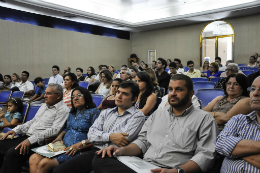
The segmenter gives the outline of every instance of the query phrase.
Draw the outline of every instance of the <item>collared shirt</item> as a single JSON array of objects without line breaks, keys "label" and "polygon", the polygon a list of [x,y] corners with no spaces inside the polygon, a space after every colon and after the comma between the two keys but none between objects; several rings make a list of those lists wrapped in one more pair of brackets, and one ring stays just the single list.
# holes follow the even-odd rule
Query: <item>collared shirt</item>
[{"label": "collared shirt", "polygon": [[69,108],[64,104],[63,100],[52,106],[48,107],[45,102],[42,106],[41,106],[33,119],[21,125],[18,125],[16,128],[12,129],[17,133],[15,134],[20,134],[30,136],[28,139],[32,145],[37,142],[39,145],[43,144],[44,139],[47,138],[58,135],[58,134],[63,126],[69,115]]},{"label": "collared shirt", "polygon": [[[184,68],[180,68],[178,69],[176,74],[184,74]],[[169,69],[168,73],[171,74],[170,70]]]},{"label": "collared shirt", "polygon": [[145,121],[145,117],[143,113],[139,110],[132,106],[123,113],[124,114],[119,115],[117,110],[119,109],[117,107],[109,109],[103,110],[100,114],[98,118],[90,128],[88,134],[88,141],[93,144],[97,147],[101,149],[101,148],[105,148],[112,144],[113,144],[109,139],[110,134],[115,133],[125,133],[129,134],[127,137],[130,141],[131,142],[135,140]]},{"label": "collared shirt", "polygon": [[219,71],[226,71],[224,70],[228,67],[222,65],[219,67]]},{"label": "collared shirt", "polygon": [[201,72],[199,70],[195,69],[194,70],[191,74],[189,71],[183,73],[186,75],[190,77],[191,78],[197,78],[201,77]]},{"label": "collared shirt", "polygon": [[57,74],[56,76],[52,75],[54,76],[51,76],[48,83],[56,83],[61,85],[63,81],[63,77],[61,75]]},{"label": "collared shirt", "polygon": [[159,109],[152,114],[145,123],[137,139],[133,143],[137,144],[144,154],[144,160],[145,160],[160,167],[173,168],[184,164],[191,160],[198,164],[202,171],[204,172],[213,165],[215,153],[214,143],[218,133],[218,127],[212,115],[191,105],[191,106],[184,111],[181,115],[177,116],[172,112],[172,106],[168,110],[164,109]]},{"label": "collared shirt", "polygon": [[260,173],[260,169],[258,169],[254,166],[245,161],[241,158],[238,158],[234,156],[232,156],[232,152],[236,146],[238,142],[239,142],[244,139],[246,140],[250,140],[259,141],[260,139],[260,126],[257,122],[257,116],[255,112],[256,111],[254,111],[247,115],[242,115],[242,114],[232,117],[225,126],[224,130],[221,132],[217,138],[215,145],[216,149],[216,151],[222,155],[226,156],[222,164],[221,171],[221,173],[234,173],[241,172],[256,173]]},{"label": "collared shirt", "polygon": [[14,83],[12,82],[11,88],[15,87],[19,87],[20,86],[20,82],[16,82]]},{"label": "collared shirt", "polygon": [[47,87],[47,85],[44,85],[43,88],[39,88],[36,94],[39,96],[42,96],[40,95],[44,94],[45,91]]},{"label": "collared shirt", "polygon": [[29,81],[28,80],[24,83],[22,83],[22,81],[18,84],[20,84],[18,87],[20,91],[27,92],[31,90],[34,90],[34,88],[33,84]]}]

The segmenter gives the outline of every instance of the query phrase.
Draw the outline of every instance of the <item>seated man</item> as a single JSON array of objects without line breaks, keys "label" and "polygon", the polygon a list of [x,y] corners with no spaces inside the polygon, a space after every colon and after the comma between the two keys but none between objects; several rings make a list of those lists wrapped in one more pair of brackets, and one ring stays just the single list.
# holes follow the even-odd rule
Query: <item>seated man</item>
[{"label": "seated man", "polygon": [[[132,156],[138,156],[143,155],[145,160],[161,168],[151,170],[151,172],[194,173],[208,170],[213,165],[215,153],[214,144],[218,131],[217,125],[212,115],[202,110],[194,108],[191,99],[194,93],[192,81],[188,76],[181,74],[177,74],[171,78],[169,85],[169,102],[171,106],[168,110],[164,109],[159,109],[152,114],[145,123],[139,135],[137,140],[127,146],[119,148],[113,145],[99,151],[92,162],[93,169],[95,173],[109,172],[114,173],[121,172],[134,173],[134,171],[119,161],[115,157],[111,157],[111,152],[115,156],[123,155]],[[105,157],[106,153],[109,157]]]},{"label": "seated man", "polygon": [[12,83],[11,76],[9,75],[5,75],[4,78],[4,90],[10,90],[11,88]]},{"label": "seated man", "polygon": [[63,77],[59,75],[60,68],[56,65],[55,64],[52,68],[52,70],[53,76],[51,76],[48,83],[56,83],[61,85],[63,82]]},{"label": "seated man", "polygon": [[102,111],[98,118],[94,123],[89,130],[88,135],[88,140],[85,141],[85,143],[91,143],[95,145],[92,147],[91,151],[84,152],[72,159],[66,162],[66,164],[62,164],[54,169],[53,173],[75,173],[90,172],[92,169],[92,160],[95,154],[95,152],[112,144],[119,147],[122,147],[135,140],[144,123],[145,119],[144,114],[133,106],[136,101],[139,94],[139,87],[135,82],[132,81],[122,82],[119,87],[115,97],[115,103],[117,107],[109,109]]},{"label": "seated man", "polygon": [[173,76],[176,74],[177,74],[177,70],[176,69],[177,67],[175,62],[171,62],[169,65],[169,70],[170,68],[169,72],[170,70],[170,75]]},{"label": "seated man", "polygon": [[29,81],[28,82],[29,74],[27,71],[23,71],[21,75],[21,81],[19,87],[18,85],[19,90],[24,92],[24,95],[25,97],[32,96],[34,92],[34,88],[33,84]]},{"label": "seated man", "polygon": [[[176,68],[177,74],[183,74],[184,72],[184,68],[180,67],[182,66],[181,61],[180,59],[176,58],[175,57],[174,61],[177,67]],[[170,75],[170,70],[168,72]]]},{"label": "seated man", "polygon": [[[63,88],[58,84],[50,83],[47,88],[44,96],[45,98],[45,103],[39,109],[35,116],[32,120],[25,123],[16,127],[11,131],[7,132],[0,140],[0,164],[3,163],[1,173],[21,173],[22,164],[29,159],[30,156],[34,153],[31,149],[43,144],[45,138],[47,138],[58,135],[66,120],[69,114],[69,109],[64,103],[62,99],[63,97]],[[13,136],[12,139],[4,139],[9,135]],[[21,135],[17,138],[13,138],[16,135]]]},{"label": "seated man", "polygon": [[190,69],[186,72],[183,73],[191,78],[197,78],[201,77],[201,72],[199,70],[195,69],[194,70],[194,65],[195,65],[193,61],[191,60],[187,62],[187,67]]},{"label": "seated man", "polygon": [[[157,82],[158,82],[160,87],[165,88],[165,94],[167,93],[169,82],[171,77],[172,76],[168,74],[165,70],[165,69],[167,65],[167,64],[166,60],[162,58],[158,58],[156,66],[157,70],[156,72]],[[176,66],[177,68],[177,65]]]},{"label": "seated man", "polygon": [[237,172],[260,173],[260,132],[259,128],[260,124],[260,101],[259,103],[260,97],[260,77],[257,77],[253,82],[251,88],[250,97],[251,107],[254,111],[247,115],[242,115],[242,114],[232,117],[225,126],[224,130],[218,136],[215,144],[216,150],[219,154],[226,156],[222,164],[221,173],[233,173]]},{"label": "seated man", "polygon": [[34,81],[35,85],[39,88],[36,94],[27,101],[27,103],[38,104],[44,103],[45,102],[44,97],[44,93],[47,87],[44,83],[43,79],[40,77],[38,77],[34,79]]},{"label": "seated man", "polygon": [[120,78],[124,81],[129,81],[131,79],[132,73],[130,69],[128,68],[122,67],[120,73]]}]

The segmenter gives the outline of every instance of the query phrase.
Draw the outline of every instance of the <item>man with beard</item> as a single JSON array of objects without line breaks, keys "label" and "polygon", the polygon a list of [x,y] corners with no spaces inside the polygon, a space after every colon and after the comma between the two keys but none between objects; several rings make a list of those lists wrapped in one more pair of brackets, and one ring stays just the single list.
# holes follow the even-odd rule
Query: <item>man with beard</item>
[{"label": "man with beard", "polygon": [[[156,169],[152,169],[151,172],[158,172],[163,173],[167,172],[172,173],[187,173],[204,172],[212,166],[214,162],[215,153],[214,144],[218,131],[217,125],[212,115],[202,110],[194,108],[191,99],[194,93],[192,81],[188,76],[181,74],[177,74],[170,78],[168,99],[171,106],[168,110],[165,109],[157,110],[151,115],[145,123],[136,140],[127,146],[119,148],[113,145],[99,151],[92,162],[93,169],[95,173],[103,173],[101,172],[112,173],[134,173],[135,171],[125,165],[112,156],[118,156],[122,155],[131,156],[143,156],[144,160],[159,167]],[[109,157],[105,157],[106,153]]]},{"label": "man with beard", "polygon": [[253,172],[256,173],[260,173],[260,132],[259,128],[260,120],[260,77],[257,77],[253,82],[251,88],[250,95],[250,99],[251,107],[254,111],[247,115],[240,114],[231,118],[225,126],[224,130],[220,133],[215,143],[216,151],[222,155],[226,156],[222,164],[221,173],[227,173],[244,172],[249,173]]}]

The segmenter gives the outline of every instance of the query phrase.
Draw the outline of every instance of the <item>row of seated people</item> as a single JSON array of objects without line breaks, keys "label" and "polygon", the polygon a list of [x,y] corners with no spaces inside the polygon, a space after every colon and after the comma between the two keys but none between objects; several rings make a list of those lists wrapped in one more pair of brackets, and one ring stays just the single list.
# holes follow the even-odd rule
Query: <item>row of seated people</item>
[{"label": "row of seated people", "polygon": [[[114,97],[116,107],[100,111],[95,106],[88,90],[77,86],[72,92],[71,101],[72,108],[69,115],[69,110],[62,99],[63,89],[59,84],[49,84],[45,92],[45,102],[39,110],[33,120],[17,127],[5,135],[0,142],[2,157],[2,172],[19,172],[23,161],[30,157],[30,172],[46,172],[54,168],[53,172],[89,172],[94,169],[95,173],[102,172],[135,172],[113,157],[105,157],[105,155],[111,156],[111,151],[115,155],[132,155],[137,156],[142,155],[145,160],[161,168],[150,171],[154,172],[163,172],[167,170],[174,172],[180,171],[191,172],[204,172],[212,167],[216,153],[214,143],[218,134],[218,124],[221,131],[224,123],[218,123],[217,118],[227,116],[230,120],[217,139],[216,146],[218,153],[227,156],[223,163],[222,172],[235,172],[242,167],[258,171],[259,166],[253,154],[259,154],[257,147],[246,148],[242,146],[256,145],[253,140],[257,140],[258,132],[249,130],[255,135],[240,134],[243,130],[248,130],[248,125],[258,130],[257,111],[260,105],[258,100],[259,96],[260,78],[255,79],[251,88],[250,99],[243,96],[248,96],[245,92],[247,88],[243,84],[244,75],[238,74],[231,75],[227,78],[225,96],[212,101],[206,108],[209,113],[194,107],[192,99],[194,95],[192,81],[187,75],[173,75],[169,83],[168,105],[164,102],[163,109],[157,109],[145,123],[143,111],[134,107],[140,95],[141,90],[139,82],[127,81],[118,84],[121,80],[113,85],[119,84]],[[67,152],[53,159],[48,159],[33,153],[30,149],[42,145],[44,138],[59,135],[54,141],[63,141],[67,147]],[[90,151],[79,154],[78,149],[87,143],[95,144]],[[236,169],[230,162],[230,157],[235,150],[234,156],[239,157],[243,156],[244,162],[239,158],[231,161],[236,164],[240,167]],[[22,136],[11,140],[5,140],[6,135],[26,134]],[[223,113],[223,105],[225,110],[229,106],[234,115]],[[59,133],[64,123],[66,127]],[[242,122],[242,126],[234,125]],[[246,115],[252,120],[247,121]],[[216,108],[211,109],[214,104]],[[246,160],[247,165],[243,167]],[[95,155],[97,150],[99,155]]]}]

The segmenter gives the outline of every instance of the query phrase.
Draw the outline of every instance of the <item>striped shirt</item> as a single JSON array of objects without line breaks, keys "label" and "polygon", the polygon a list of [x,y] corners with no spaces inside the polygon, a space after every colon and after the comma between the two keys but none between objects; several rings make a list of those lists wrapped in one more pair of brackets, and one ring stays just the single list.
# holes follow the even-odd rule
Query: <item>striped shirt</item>
[{"label": "striped shirt", "polygon": [[123,113],[124,114],[119,115],[117,110],[118,108],[117,107],[109,109],[103,110],[100,114],[98,118],[90,128],[88,134],[88,138],[89,142],[95,145],[95,147],[101,148],[105,148],[113,144],[109,139],[110,134],[115,133],[125,133],[130,134],[127,136],[130,141],[131,142],[135,140],[145,121],[145,118],[144,114],[133,106],[132,106]]},{"label": "striped shirt", "polygon": [[63,101],[59,102],[53,106],[48,107],[45,102],[42,106],[41,106],[33,119],[21,125],[19,125],[15,128],[12,130],[14,130],[16,134],[20,134],[30,136],[28,139],[32,145],[33,144],[37,142],[37,143],[41,145],[43,144],[45,138],[47,138],[58,135],[66,121],[68,116],[69,116],[69,108],[65,105]]},{"label": "striped shirt", "polygon": [[70,107],[71,108],[72,107],[71,102],[71,93],[72,89],[69,93],[65,94],[65,92],[68,90],[64,89],[64,93],[63,98],[64,103],[68,106],[66,107]]},{"label": "striped shirt", "polygon": [[222,155],[226,156],[222,164],[221,171],[221,173],[235,173],[239,172],[256,173],[260,173],[260,169],[258,169],[254,166],[243,160],[243,158],[239,158],[234,156],[232,156],[232,152],[236,146],[238,142],[244,139],[247,140],[252,140],[259,141],[260,139],[260,126],[257,122],[257,116],[254,110],[253,112],[247,115],[242,115],[242,114],[235,116],[229,120],[224,129],[219,135],[215,144],[216,151]]}]

